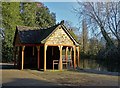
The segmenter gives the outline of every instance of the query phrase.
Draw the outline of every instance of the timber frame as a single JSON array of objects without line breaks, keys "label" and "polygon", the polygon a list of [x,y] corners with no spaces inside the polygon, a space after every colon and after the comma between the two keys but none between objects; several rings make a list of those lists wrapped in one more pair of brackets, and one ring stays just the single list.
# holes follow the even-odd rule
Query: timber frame
[{"label": "timber frame", "polygon": [[[63,46],[65,50],[65,61],[68,61],[68,51],[70,51],[70,56],[73,64],[73,68],[75,69],[76,67],[79,67],[79,62],[81,62],[79,61],[80,60],[80,48],[79,45],[77,41],[69,32],[68,29],[64,25],[63,21],[60,24],[58,24],[53,27],[53,30],[52,27],[47,29],[42,29],[43,30],[47,31],[47,30],[50,30],[50,32],[47,34],[47,32],[43,33],[44,35],[42,35],[38,39],[35,39],[37,35],[36,34],[35,35],[33,35],[33,40],[31,39],[30,38],[32,38],[32,36],[30,36],[30,38],[28,37],[28,38],[26,38],[26,36],[23,37],[23,35],[24,33],[26,33],[26,31],[32,31],[27,29],[26,29],[26,27],[23,28],[22,30],[21,27],[20,28],[18,26],[16,27],[15,37],[14,38],[13,46],[14,46],[14,64],[16,67],[18,64],[17,64],[16,58],[17,58],[19,57],[21,58],[20,61],[17,62],[20,62],[21,65],[20,65],[21,67],[20,67],[22,71],[24,69],[24,63],[25,63],[24,57],[25,58],[25,50],[26,50],[26,47],[33,47],[33,51],[32,51],[34,56],[35,51],[34,51],[35,49],[34,48],[36,48],[36,50],[37,52],[36,52],[37,54],[36,55],[37,55],[37,68],[39,70],[41,69],[41,64],[40,64],[41,63],[41,59],[43,59],[43,65],[44,66],[43,69],[44,71],[46,71],[46,66],[47,66],[47,55],[48,53],[47,53],[48,47],[51,47],[51,48],[58,47],[59,50],[58,69],[61,71],[63,69],[63,58],[62,58],[62,53],[64,53],[62,52],[63,51]],[[41,57],[41,54],[43,54],[41,53],[41,50],[44,50],[42,51],[44,54],[43,57]],[[43,36],[46,35],[44,38]],[[57,32],[57,30],[60,30]],[[60,31],[61,33],[58,33]],[[29,41],[27,39],[30,39]],[[63,34],[63,36],[61,36]],[[42,37],[42,39],[40,39]],[[25,37],[26,39],[24,39]],[[26,42],[26,40],[28,41]],[[54,70],[54,67],[53,70]],[[39,35],[41,35],[39,34]],[[35,36],[35,38],[34,37]],[[64,36],[66,36],[64,37]],[[58,38],[60,38],[58,39]],[[63,40],[65,40],[63,41]],[[44,48],[42,49],[42,48]],[[26,51],[26,52],[28,52]],[[29,28],[30,29],[30,28]],[[41,29],[40,29],[41,30]],[[61,32],[62,31],[62,32]],[[24,33],[23,33],[24,32]],[[32,32],[31,32],[32,33]],[[22,34],[23,33],[23,34]],[[29,34],[29,33],[28,33]],[[57,34],[58,33],[58,34]],[[62,34],[61,33],[62,33]],[[36,35],[36,36],[35,35]],[[55,36],[55,37],[54,37]],[[61,39],[62,38],[62,39]],[[35,39],[35,40],[34,39]],[[40,40],[39,39],[40,39]],[[39,41],[38,41],[39,40]],[[37,42],[36,42],[37,41]],[[52,52],[52,51],[51,51]],[[21,53],[21,54],[20,54]]]}]

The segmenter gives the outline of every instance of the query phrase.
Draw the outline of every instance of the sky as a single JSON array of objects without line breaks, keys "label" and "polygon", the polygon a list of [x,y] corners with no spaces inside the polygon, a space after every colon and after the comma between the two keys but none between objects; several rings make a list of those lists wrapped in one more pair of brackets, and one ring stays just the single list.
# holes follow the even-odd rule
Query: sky
[{"label": "sky", "polygon": [[[75,12],[73,8],[78,8],[79,6],[77,2],[44,2],[44,5],[48,7],[50,11],[50,12],[54,12],[56,15],[56,21],[57,19],[56,23],[63,21],[61,20],[70,21],[71,24],[72,22],[72,27],[80,28],[79,29],[79,31],[75,31],[75,34],[79,35],[79,33],[83,30],[81,28],[82,24],[80,24],[79,20],[80,20],[76,13]],[[89,38],[91,35],[91,33],[88,33]]]},{"label": "sky", "polygon": [[78,18],[75,13],[73,9],[74,7],[75,9],[78,4],[75,2],[44,2],[44,5],[48,7],[50,11],[50,12],[54,12],[56,15],[56,23],[63,21],[62,20],[69,21],[73,24],[72,25],[77,27],[78,25]]}]

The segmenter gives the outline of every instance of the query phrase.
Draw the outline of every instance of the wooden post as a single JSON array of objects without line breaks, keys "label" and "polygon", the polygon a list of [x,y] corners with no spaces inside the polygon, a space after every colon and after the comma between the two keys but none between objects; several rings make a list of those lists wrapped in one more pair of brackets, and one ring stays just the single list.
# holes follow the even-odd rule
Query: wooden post
[{"label": "wooden post", "polygon": [[65,54],[65,59],[68,63],[68,47],[66,47]]},{"label": "wooden post", "polygon": [[33,57],[34,55],[34,45],[33,47]]},{"label": "wooden post", "polygon": [[[67,64],[68,62],[68,47],[66,47],[65,52],[65,60]],[[66,63],[66,67],[67,69],[67,65]]]},{"label": "wooden post", "polygon": [[24,64],[24,52],[25,46],[22,46],[22,65],[21,70],[23,70]]},{"label": "wooden post", "polygon": [[72,61],[73,63],[72,52],[72,46],[70,50],[70,55],[71,59],[70,66],[74,65],[73,64]]},{"label": "wooden post", "polygon": [[38,57],[37,64],[39,70],[40,68],[40,46],[37,46]]},{"label": "wooden post", "polygon": [[16,47],[13,48],[13,52],[14,62],[14,68],[16,65]]},{"label": "wooden post", "polygon": [[72,47],[74,48],[74,70],[76,67],[76,46]]},{"label": "wooden post", "polygon": [[64,46],[58,46],[60,51],[60,55],[59,64],[59,70],[62,71],[62,64],[63,66],[62,61],[62,47]]},{"label": "wooden post", "polygon": [[44,71],[46,71],[46,55],[47,45],[44,45]]},{"label": "wooden post", "polygon": [[52,48],[52,59],[54,54],[53,51],[54,53],[53,48],[52,46]]},{"label": "wooden post", "polygon": [[77,49],[78,55],[77,53],[78,57],[77,55],[77,61],[78,63],[77,64],[79,68],[80,62],[80,47],[77,47]]},{"label": "wooden post", "polygon": [[17,67],[20,68],[20,47],[18,45],[17,50],[17,60],[18,58],[17,63]]}]

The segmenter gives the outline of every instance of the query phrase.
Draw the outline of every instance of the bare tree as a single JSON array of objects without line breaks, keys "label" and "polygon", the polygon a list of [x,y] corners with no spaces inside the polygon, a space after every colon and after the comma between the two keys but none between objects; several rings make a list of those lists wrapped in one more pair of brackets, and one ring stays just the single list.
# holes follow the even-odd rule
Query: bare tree
[{"label": "bare tree", "polygon": [[85,19],[83,19],[82,24],[82,39],[81,37],[82,41],[82,49],[84,53],[87,53],[88,49],[88,34],[87,25]]},{"label": "bare tree", "polygon": [[118,44],[120,40],[119,31],[119,26],[120,20],[119,16],[118,18],[119,14],[118,10],[119,2],[81,2],[83,3],[79,2],[78,3],[80,7],[77,9],[74,10],[78,13],[80,19],[84,17],[87,19],[88,23],[92,28],[96,30],[96,28],[101,32],[106,41],[107,45],[107,46],[112,47],[110,46],[114,46],[114,44],[111,37],[109,35],[111,32],[112,34],[118,41]]},{"label": "bare tree", "polygon": [[119,3],[113,2],[111,3],[107,3],[106,7],[106,11],[107,17],[106,15],[107,20],[106,24],[109,29],[111,32],[116,38],[118,42],[118,46],[120,43],[120,28],[119,30],[120,21],[119,14],[120,16],[118,8],[119,9],[118,7],[119,5]]}]

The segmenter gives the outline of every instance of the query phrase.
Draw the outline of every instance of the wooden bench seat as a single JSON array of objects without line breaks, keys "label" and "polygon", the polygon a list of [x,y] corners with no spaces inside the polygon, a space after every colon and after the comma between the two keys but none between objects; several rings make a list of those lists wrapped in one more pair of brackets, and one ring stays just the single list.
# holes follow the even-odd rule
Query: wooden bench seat
[{"label": "wooden bench seat", "polygon": [[[72,60],[67,60],[69,61],[65,60],[62,60],[62,65],[66,65],[66,68],[68,63],[68,62],[72,62]],[[53,60],[53,71],[54,69],[54,65],[58,65],[59,64],[59,60]]]}]

